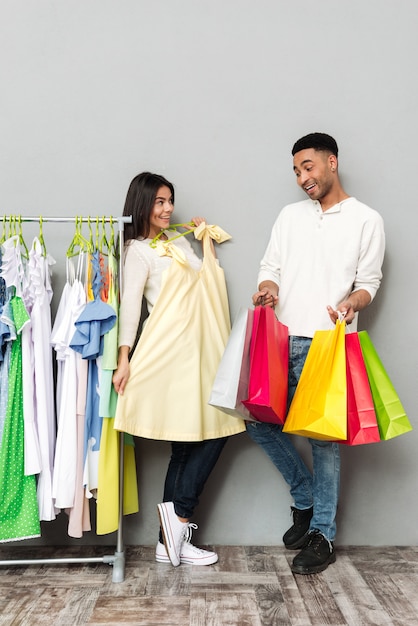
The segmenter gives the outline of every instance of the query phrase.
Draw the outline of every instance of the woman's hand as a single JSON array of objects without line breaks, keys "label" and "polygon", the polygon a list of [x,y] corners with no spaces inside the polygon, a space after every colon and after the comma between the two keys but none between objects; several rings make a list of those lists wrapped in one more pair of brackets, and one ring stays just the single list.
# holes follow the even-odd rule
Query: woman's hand
[{"label": "woman's hand", "polygon": [[[206,218],[202,217],[194,217],[191,219],[191,223],[193,223],[197,228],[200,224],[204,223],[208,223],[207,222]],[[213,240],[211,238],[210,241],[210,248],[215,258],[216,258],[216,253]],[[203,239],[202,241],[202,248],[203,246]]]},{"label": "woman's hand", "polygon": [[115,390],[119,395],[123,395],[125,388],[130,376],[129,351],[130,350],[128,346],[120,346],[119,351],[118,365],[113,375],[112,380]]},{"label": "woman's hand", "polygon": [[192,223],[197,227],[202,223],[204,222],[207,223],[207,222],[206,218],[202,217],[192,217],[191,222]]}]

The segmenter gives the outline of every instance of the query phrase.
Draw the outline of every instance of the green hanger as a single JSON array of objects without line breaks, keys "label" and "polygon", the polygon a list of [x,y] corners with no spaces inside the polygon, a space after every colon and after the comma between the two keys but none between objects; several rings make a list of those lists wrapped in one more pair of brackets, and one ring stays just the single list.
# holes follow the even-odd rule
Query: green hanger
[{"label": "green hanger", "polygon": [[3,215],[2,226],[2,234],[0,240],[0,245],[1,245],[5,242],[6,238],[6,215]]},{"label": "green hanger", "polygon": [[19,243],[22,249],[24,250],[20,253],[25,259],[29,259],[29,252],[23,237],[22,226],[22,218],[20,214],[17,219],[19,227],[18,235],[19,237]]},{"label": "green hanger", "polygon": [[[76,216],[75,220],[76,230],[72,242],[71,242],[66,254],[68,258],[75,256],[81,252],[87,252],[92,253],[92,242],[87,240],[81,233],[82,217]],[[76,250],[77,247],[80,250]]]},{"label": "green hanger", "polygon": [[187,228],[187,226],[192,226],[194,227],[169,239],[169,242],[194,232],[195,228],[194,224],[191,222],[184,223],[174,224],[170,225],[167,229],[162,229],[160,233],[155,237],[152,240],[149,244],[151,248],[155,248],[158,241],[165,231],[175,231],[179,227]]},{"label": "green hanger", "polygon": [[113,216],[110,216],[110,238],[108,242],[108,249],[115,255],[117,254],[115,241],[114,222]]},{"label": "green hanger", "polygon": [[105,218],[103,215],[101,223],[102,232],[102,236],[100,240],[99,249],[102,254],[103,254],[105,250],[109,251],[110,245],[109,247],[109,242],[107,238],[106,231]]},{"label": "green hanger", "polygon": [[45,243],[43,235],[43,219],[41,215],[39,218],[39,234],[38,238],[41,245],[43,256],[47,257],[47,252]]}]

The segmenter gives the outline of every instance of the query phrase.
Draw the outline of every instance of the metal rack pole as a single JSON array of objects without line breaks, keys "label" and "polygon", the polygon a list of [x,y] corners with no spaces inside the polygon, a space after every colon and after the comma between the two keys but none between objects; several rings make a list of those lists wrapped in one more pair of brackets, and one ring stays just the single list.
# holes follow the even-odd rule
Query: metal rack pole
[{"label": "metal rack pole", "polygon": [[[113,573],[112,578],[113,582],[123,582],[125,569],[125,555],[123,541],[123,513],[124,491],[124,433],[119,431],[119,518],[116,549],[115,554],[115,560],[113,563]],[[123,269],[124,225],[122,222],[119,229],[119,292],[122,293],[123,283]]]}]

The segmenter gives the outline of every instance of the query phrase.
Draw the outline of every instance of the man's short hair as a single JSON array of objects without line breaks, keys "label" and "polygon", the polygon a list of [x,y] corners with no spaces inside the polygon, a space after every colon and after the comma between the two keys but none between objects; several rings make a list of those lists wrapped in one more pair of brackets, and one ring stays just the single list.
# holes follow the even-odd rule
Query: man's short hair
[{"label": "man's short hair", "polygon": [[307,135],[299,139],[294,145],[292,151],[292,157],[299,151],[311,148],[320,151],[326,151],[331,153],[338,157],[338,147],[334,138],[327,134],[316,132]]}]

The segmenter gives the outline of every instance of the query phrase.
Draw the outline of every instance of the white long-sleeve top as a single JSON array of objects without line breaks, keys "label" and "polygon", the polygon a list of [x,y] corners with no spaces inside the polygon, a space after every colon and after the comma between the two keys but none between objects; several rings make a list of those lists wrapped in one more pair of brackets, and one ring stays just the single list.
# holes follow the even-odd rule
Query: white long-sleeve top
[{"label": "white long-sleeve top", "polygon": [[[351,196],[323,213],[319,201],[306,200],[285,206],[280,213],[273,227],[270,240],[260,265],[258,284],[269,279],[279,285],[279,301],[276,312],[281,322],[289,327],[289,335],[312,337],[316,330],[334,328],[326,308],[328,304],[334,308],[354,291],[362,289],[367,290],[373,299],[380,285],[385,245],[384,225],[381,216],[374,210]],[[357,330],[357,314],[349,328]]]},{"label": "white long-sleeve top", "polygon": [[[120,306],[118,346],[126,345],[132,347],[135,341],[141,314],[142,298],[146,299],[148,311],[150,313],[160,292],[164,270],[168,268],[172,262],[172,258],[168,256],[161,256],[149,245],[152,239],[130,240],[125,246],[124,253],[123,288]],[[195,253],[189,241],[184,237],[179,237],[174,244],[183,251],[190,266],[198,271],[201,267],[202,261]],[[174,238],[178,233],[174,231],[164,231],[168,238]]]}]

